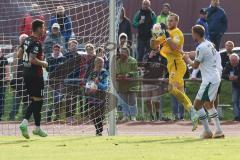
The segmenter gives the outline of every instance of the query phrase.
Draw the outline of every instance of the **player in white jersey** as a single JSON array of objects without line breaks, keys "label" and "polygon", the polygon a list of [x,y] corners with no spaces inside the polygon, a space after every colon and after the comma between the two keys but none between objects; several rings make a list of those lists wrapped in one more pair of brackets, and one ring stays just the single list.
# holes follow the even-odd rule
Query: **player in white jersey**
[{"label": "player in white jersey", "polygon": [[[223,69],[222,64],[221,56],[219,52],[217,52],[216,59],[217,57],[216,61],[217,65],[217,69],[220,75],[220,77],[222,77],[222,73]],[[220,83],[217,94],[216,98],[214,102],[214,105],[217,110],[219,103],[219,97],[221,90],[221,83]],[[222,116],[222,112],[220,110],[219,115],[220,118]]]},{"label": "player in white jersey", "polygon": [[[189,56],[190,53],[184,53],[184,60],[191,66],[195,69],[199,67],[202,77],[202,81],[201,85],[194,102],[194,106],[197,111],[199,115],[199,118],[204,127],[204,130],[200,138],[220,138],[224,137],[224,135],[220,125],[220,122],[218,117],[218,113],[214,106],[214,101],[216,97],[221,80],[219,61],[218,54],[212,43],[204,39],[205,31],[201,25],[197,25],[192,28],[192,33],[193,39],[199,43],[199,45],[196,50],[196,57],[194,61],[191,60]],[[216,129],[215,133],[213,134],[209,127],[207,115],[203,107],[203,105],[208,112],[210,117],[213,121],[214,125]]]}]

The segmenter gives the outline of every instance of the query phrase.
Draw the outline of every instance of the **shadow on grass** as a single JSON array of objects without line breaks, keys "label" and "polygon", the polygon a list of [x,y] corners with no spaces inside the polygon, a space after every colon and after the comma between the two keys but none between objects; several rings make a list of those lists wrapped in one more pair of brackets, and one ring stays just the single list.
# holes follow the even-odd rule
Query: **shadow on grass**
[{"label": "shadow on grass", "polygon": [[205,141],[203,139],[197,138],[193,139],[195,138],[191,139],[185,139],[177,138],[179,139],[174,139],[174,142],[173,140],[168,142],[164,142],[161,144],[183,144],[197,142]]},{"label": "shadow on grass", "polygon": [[7,145],[17,144],[26,143],[37,141],[36,139],[32,140],[16,140],[5,142],[0,142],[0,146]]},{"label": "shadow on grass", "polygon": [[130,141],[132,140],[127,141],[123,142],[125,141],[118,142],[121,144],[138,144],[149,143],[153,143],[160,142],[169,141],[173,139],[155,139],[157,140],[152,139],[154,140],[149,140],[135,141]]},{"label": "shadow on grass", "polygon": [[120,142],[120,144],[139,144],[143,143],[141,144],[145,143],[143,144],[150,143],[156,143],[160,142],[162,144],[183,144],[197,142],[204,141],[201,139],[193,139],[195,138],[189,139],[183,138],[179,137],[181,138],[170,138],[164,139],[148,140],[138,141],[134,141]]}]

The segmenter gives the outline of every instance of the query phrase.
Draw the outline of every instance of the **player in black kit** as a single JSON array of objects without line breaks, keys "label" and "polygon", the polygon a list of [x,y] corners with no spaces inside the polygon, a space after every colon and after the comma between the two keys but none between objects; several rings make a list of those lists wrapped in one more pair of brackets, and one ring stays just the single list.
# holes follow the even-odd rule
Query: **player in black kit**
[{"label": "player in black kit", "polygon": [[23,53],[23,61],[24,69],[23,74],[25,86],[29,95],[30,99],[30,102],[23,120],[21,124],[20,125],[20,129],[22,134],[25,138],[29,139],[28,126],[28,121],[30,118],[33,113],[36,128],[32,131],[34,135],[38,135],[42,137],[46,137],[47,133],[40,128],[41,115],[41,111],[43,104],[43,93],[44,87],[43,72],[42,68],[45,67],[44,68],[48,67],[48,63],[44,60],[44,55],[43,55],[41,42],[39,40],[40,37],[44,34],[45,30],[44,21],[38,19],[32,22],[32,35],[25,39],[25,40],[22,47],[22,51],[18,51]]}]

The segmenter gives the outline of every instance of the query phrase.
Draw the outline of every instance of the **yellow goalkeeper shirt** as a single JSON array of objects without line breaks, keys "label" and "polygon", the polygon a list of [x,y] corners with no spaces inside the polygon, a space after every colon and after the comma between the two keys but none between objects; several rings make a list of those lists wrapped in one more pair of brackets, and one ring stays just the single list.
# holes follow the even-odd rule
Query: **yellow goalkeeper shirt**
[{"label": "yellow goalkeeper shirt", "polygon": [[[180,60],[181,58],[181,61],[183,57],[181,52],[178,50],[181,50],[183,47],[184,42],[184,38],[183,34],[179,28],[174,28],[176,29],[170,30],[169,31],[170,36],[173,41],[177,46],[178,49],[176,50],[172,50],[169,46],[167,42],[164,42],[160,52],[163,56],[167,58],[168,61]],[[163,37],[159,37],[158,41],[159,39],[162,43]]]}]

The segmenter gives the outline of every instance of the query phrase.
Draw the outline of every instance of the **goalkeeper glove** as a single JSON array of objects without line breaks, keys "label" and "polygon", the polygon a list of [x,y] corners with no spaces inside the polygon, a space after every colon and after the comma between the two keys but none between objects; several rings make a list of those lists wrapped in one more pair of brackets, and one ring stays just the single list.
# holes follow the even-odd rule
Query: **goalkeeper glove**
[{"label": "goalkeeper glove", "polygon": [[161,25],[161,27],[164,31],[166,38],[167,39],[171,38],[170,37],[170,35],[168,31],[167,30],[167,26],[163,23],[159,24]]},{"label": "goalkeeper glove", "polygon": [[161,29],[164,30],[168,29],[167,28],[167,26],[163,23],[159,24],[161,25]]}]

